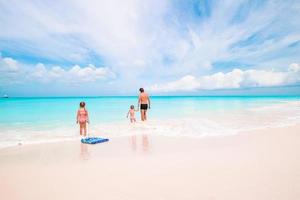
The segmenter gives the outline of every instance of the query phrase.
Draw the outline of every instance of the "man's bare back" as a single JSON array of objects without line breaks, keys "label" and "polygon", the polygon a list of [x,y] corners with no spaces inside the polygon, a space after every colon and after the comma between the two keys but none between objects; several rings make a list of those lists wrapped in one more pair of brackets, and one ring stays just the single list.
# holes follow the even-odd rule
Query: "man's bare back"
[{"label": "man's bare back", "polygon": [[144,92],[139,95],[139,100],[141,104],[148,104],[149,102],[149,97],[147,93]]}]

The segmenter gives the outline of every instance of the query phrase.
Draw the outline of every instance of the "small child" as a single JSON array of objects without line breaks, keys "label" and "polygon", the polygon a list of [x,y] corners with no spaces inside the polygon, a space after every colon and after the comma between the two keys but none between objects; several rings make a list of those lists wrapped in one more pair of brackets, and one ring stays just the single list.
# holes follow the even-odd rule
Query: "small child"
[{"label": "small child", "polygon": [[80,134],[82,137],[82,133],[84,130],[84,137],[86,137],[86,124],[89,123],[89,119],[88,112],[85,107],[85,102],[80,102],[80,107],[77,112],[77,125],[79,122],[80,128]]},{"label": "small child", "polygon": [[127,114],[127,119],[130,114],[130,122],[132,123],[136,122],[135,113],[137,111],[139,111],[134,109],[134,105],[131,105],[129,110]]}]

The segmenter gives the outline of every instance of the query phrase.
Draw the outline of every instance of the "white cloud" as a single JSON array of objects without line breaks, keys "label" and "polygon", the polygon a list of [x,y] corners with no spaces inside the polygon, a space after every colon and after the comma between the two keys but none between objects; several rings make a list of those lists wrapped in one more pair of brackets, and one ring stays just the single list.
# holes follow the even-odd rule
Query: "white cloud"
[{"label": "white cloud", "polygon": [[21,63],[13,59],[8,57],[4,58],[0,57],[0,71],[1,73],[0,78],[0,82],[9,84],[11,83],[15,83],[15,80],[18,79],[18,83],[22,82],[35,81],[45,83],[52,82],[75,83],[94,82],[98,80],[103,80],[114,79],[116,75],[110,68],[106,67],[96,67],[93,65],[89,65],[85,67],[80,67],[78,64],[68,69],[65,69],[59,66],[47,67],[43,64],[39,63],[34,66]]},{"label": "white cloud", "polygon": [[299,72],[300,70],[300,65],[297,63],[293,63],[289,66],[289,70],[295,72]]},{"label": "white cloud", "polygon": [[24,81],[24,75],[22,70],[21,69],[21,64],[19,63],[15,60],[11,58],[6,57],[2,57],[0,52],[0,86],[6,84],[4,85],[9,85],[16,84],[22,82],[22,78]]},{"label": "white cloud", "polygon": [[147,90],[151,91],[152,92],[165,92],[182,91],[193,91],[198,89],[199,87],[200,89],[200,84],[197,79],[193,76],[189,75],[187,75],[176,81],[171,82],[162,84],[160,85],[156,84],[147,88]]},{"label": "white cloud", "polygon": [[46,68],[42,63],[38,63],[35,67],[35,68],[31,74],[32,77],[43,79],[47,73],[47,69]]},{"label": "white cloud", "polygon": [[15,60],[14,59],[5,57],[6,58],[2,58],[1,53],[0,56],[0,72],[4,73],[7,72],[17,72],[19,69],[18,62]]},{"label": "white cloud", "polygon": [[219,72],[211,75],[201,76],[197,78],[191,75],[185,76],[178,80],[171,82],[152,85],[147,88],[152,92],[176,92],[204,90],[225,89],[232,89],[252,87],[264,87],[279,86],[290,85],[300,83],[300,69],[299,64],[292,63],[287,71],[273,71],[257,70],[253,69],[247,70],[235,69],[227,73]]},{"label": "white cloud", "polygon": [[81,67],[78,65],[76,65],[67,70],[62,68],[58,66],[51,67],[47,69],[43,64],[40,63],[36,65],[36,66],[33,70],[28,73],[28,77],[37,78],[35,79],[43,82],[56,81],[68,83],[94,82],[98,80],[102,80],[113,79],[115,78],[115,73],[112,72],[112,70],[106,67],[96,67],[93,65],[89,65],[85,67]]},{"label": "white cloud", "polygon": [[115,74],[108,68],[105,67],[101,68],[97,68],[93,65],[90,65],[86,67],[82,68],[80,66],[76,65],[66,72],[68,75],[73,77],[74,80],[78,79],[87,82],[92,82],[98,80],[96,79],[100,79],[115,78]]}]

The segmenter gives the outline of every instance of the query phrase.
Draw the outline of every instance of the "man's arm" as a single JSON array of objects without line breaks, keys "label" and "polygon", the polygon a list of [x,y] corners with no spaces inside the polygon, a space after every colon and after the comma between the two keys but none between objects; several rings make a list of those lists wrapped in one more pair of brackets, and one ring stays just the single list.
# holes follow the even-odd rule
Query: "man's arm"
[{"label": "man's arm", "polygon": [[147,95],[148,99],[149,108],[150,110],[150,99],[149,95]]},{"label": "man's arm", "polygon": [[139,112],[141,100],[141,96],[139,94],[138,104],[137,109]]}]

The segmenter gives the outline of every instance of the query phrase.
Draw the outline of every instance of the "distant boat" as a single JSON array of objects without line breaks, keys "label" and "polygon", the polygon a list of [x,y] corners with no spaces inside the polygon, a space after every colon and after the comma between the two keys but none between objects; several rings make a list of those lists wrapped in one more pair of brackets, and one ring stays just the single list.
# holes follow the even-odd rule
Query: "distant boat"
[{"label": "distant boat", "polygon": [[2,96],[4,97],[2,98],[8,98],[10,97],[6,94]]}]

